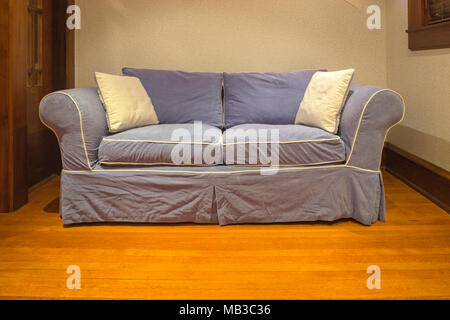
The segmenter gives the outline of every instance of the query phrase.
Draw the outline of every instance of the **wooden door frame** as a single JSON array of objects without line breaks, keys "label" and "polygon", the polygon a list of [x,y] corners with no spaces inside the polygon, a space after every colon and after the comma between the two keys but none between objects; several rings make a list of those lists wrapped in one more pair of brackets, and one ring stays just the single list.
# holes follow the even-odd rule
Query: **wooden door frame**
[{"label": "wooden door frame", "polygon": [[9,7],[9,0],[0,0],[0,82],[0,212],[8,211],[9,207],[9,176],[8,174],[10,161],[9,156],[10,137],[9,116],[9,63],[10,48],[9,44],[10,40],[9,31],[10,26]]},{"label": "wooden door frame", "polygon": [[[66,11],[68,6],[75,4],[75,0],[54,0],[54,9],[62,13],[54,17],[55,18],[54,31],[54,38],[64,39],[59,47],[54,49],[60,53],[59,58],[60,58],[59,63],[65,69],[64,73],[65,75],[64,79],[59,79],[55,86],[58,89],[67,89],[74,88],[75,84],[75,30],[69,30],[66,26],[66,22],[67,16]],[[58,80],[58,77],[54,78]],[[61,83],[64,82],[64,85]]]},{"label": "wooden door frame", "polygon": [[[1,19],[0,26],[0,82],[0,212],[10,212],[16,210],[28,202],[27,163],[27,126],[26,97],[27,69],[27,46],[28,42],[27,27],[27,0],[0,0]],[[59,54],[63,54],[65,76],[63,81],[56,85],[57,89],[74,88],[74,31],[68,30],[65,26],[66,12],[58,10],[59,20],[64,23],[64,27],[54,28],[53,32],[62,32],[64,39],[64,45]],[[56,6],[63,2],[66,6],[74,4],[74,0],[53,0]]]},{"label": "wooden door frame", "polygon": [[27,46],[27,0],[0,0],[1,10],[7,14],[7,23],[1,29],[2,50],[6,53],[2,58],[1,79],[1,92],[6,94],[2,99],[1,110],[0,129],[2,142],[0,144],[0,179],[1,183],[0,204],[0,212],[9,212],[17,209],[28,201],[26,174],[27,125],[26,120],[26,98]]}]

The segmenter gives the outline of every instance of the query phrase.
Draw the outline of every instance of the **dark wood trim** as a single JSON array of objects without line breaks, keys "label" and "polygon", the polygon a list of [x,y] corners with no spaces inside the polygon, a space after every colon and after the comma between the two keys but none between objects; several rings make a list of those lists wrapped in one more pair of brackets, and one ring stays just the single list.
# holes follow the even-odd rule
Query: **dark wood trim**
[{"label": "dark wood trim", "polygon": [[56,1],[53,1],[53,36],[55,40],[53,49],[55,53],[54,74],[54,90],[60,90],[74,88],[75,78],[75,49],[75,37],[74,33],[75,31],[67,29],[66,22],[68,16],[66,12],[67,7],[74,4],[74,0],[60,0]]},{"label": "dark wood trim", "polygon": [[408,45],[410,50],[414,51],[431,49],[450,48],[450,22],[444,22],[433,24],[428,24],[429,20],[429,16],[425,5],[425,1],[421,0],[408,0],[408,30],[406,31],[408,34]]},{"label": "dark wood trim", "polygon": [[389,143],[386,143],[383,154],[385,170],[401,180],[414,189],[435,203],[450,214],[450,172],[438,167],[433,164],[407,152]]},{"label": "dark wood trim", "polygon": [[[74,86],[67,83],[65,62],[67,58],[73,67],[73,60],[69,58],[73,55],[73,41],[68,41],[72,46],[71,54],[66,53],[66,0],[43,0],[43,21],[42,25],[45,44],[40,46],[46,65],[53,68],[39,66],[35,71],[40,71],[41,75],[45,81],[41,84],[36,84],[34,92],[31,87],[27,85],[28,76],[29,20],[28,0],[0,0],[0,212],[9,212],[17,210],[28,201],[28,188],[58,170],[61,165],[54,163],[59,155],[57,143],[52,132],[43,126],[39,120],[37,106],[42,96],[49,92]],[[73,78],[73,69],[69,69]],[[46,157],[53,160],[46,161]]]},{"label": "dark wood trim", "polygon": [[428,18],[426,14],[425,15],[426,11],[425,2],[422,0],[408,0],[408,29],[413,29],[418,28],[424,26],[428,24]]},{"label": "dark wood trim", "polygon": [[66,66],[66,20],[66,10],[65,1],[61,0],[62,1],[52,1],[52,7],[53,15],[52,19],[53,51],[53,73],[52,77],[53,81],[53,89],[58,90],[66,89],[66,72],[65,74]]},{"label": "dark wood trim", "polygon": [[10,145],[9,136],[9,64],[10,49],[9,42],[9,0],[0,0],[0,212],[9,212],[9,196],[10,192],[9,187],[9,147]]},{"label": "dark wood trim", "polygon": [[27,142],[26,85],[27,79],[27,13],[27,0],[10,1],[6,0],[1,0],[0,5],[2,13],[0,33],[1,45],[0,62],[1,66],[0,83],[1,100],[0,111],[0,129],[1,133],[0,154],[0,181],[1,185],[0,198],[0,212],[7,212],[16,210],[28,201],[26,168]]},{"label": "dark wood trim", "polygon": [[415,29],[407,30],[408,36],[409,49],[413,51],[431,49],[450,48],[450,22],[438,23],[440,24],[431,25]]},{"label": "dark wood trim", "polygon": [[34,185],[33,185],[28,189],[29,193],[31,193],[35,191],[43,186],[53,179],[58,177],[58,174],[53,174],[49,176],[40,181]]}]

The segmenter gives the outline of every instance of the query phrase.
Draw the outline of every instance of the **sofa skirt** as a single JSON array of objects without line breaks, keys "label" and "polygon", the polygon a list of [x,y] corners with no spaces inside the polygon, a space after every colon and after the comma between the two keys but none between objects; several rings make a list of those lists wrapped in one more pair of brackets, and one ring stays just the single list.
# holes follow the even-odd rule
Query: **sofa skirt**
[{"label": "sofa skirt", "polygon": [[385,221],[385,200],[381,172],[361,169],[344,165],[331,166],[281,168],[276,172],[267,172],[262,175],[260,168],[217,166],[219,167],[161,167],[107,168],[99,166],[92,171],[63,171],[61,182],[61,213],[64,225],[88,223],[193,223],[225,225],[251,223],[276,223],[322,221],[333,221],[349,217],[365,225],[370,225],[378,220]]}]

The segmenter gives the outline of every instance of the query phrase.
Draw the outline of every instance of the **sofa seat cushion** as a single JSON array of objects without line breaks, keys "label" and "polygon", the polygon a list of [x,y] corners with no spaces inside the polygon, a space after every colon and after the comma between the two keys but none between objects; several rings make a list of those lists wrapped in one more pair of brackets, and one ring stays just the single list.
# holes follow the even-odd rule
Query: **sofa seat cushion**
[{"label": "sofa seat cushion", "polygon": [[119,166],[144,165],[178,165],[182,166],[193,165],[213,165],[222,164],[222,145],[221,147],[222,134],[221,130],[215,127],[209,125],[198,123],[193,124],[167,124],[155,125],[138,128],[133,129],[109,136],[103,138],[99,148],[99,160],[102,165]]},{"label": "sofa seat cushion", "polygon": [[253,124],[244,124],[226,130],[223,137],[223,149],[224,163],[228,165],[277,165],[276,160],[280,166],[294,166],[317,165],[339,163],[345,161],[346,157],[344,144],[339,136],[329,133],[321,129],[300,125],[275,125]]}]

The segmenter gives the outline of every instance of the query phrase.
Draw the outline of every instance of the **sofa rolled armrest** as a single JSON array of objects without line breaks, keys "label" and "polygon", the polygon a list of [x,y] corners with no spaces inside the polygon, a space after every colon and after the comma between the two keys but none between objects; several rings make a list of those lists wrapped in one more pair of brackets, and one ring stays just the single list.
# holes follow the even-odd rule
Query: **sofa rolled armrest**
[{"label": "sofa rolled armrest", "polygon": [[92,170],[98,162],[98,147],[103,137],[108,134],[105,110],[99,98],[96,87],[75,89],[53,92],[42,99],[39,109],[39,114],[42,122],[54,132],[57,137],[61,151],[63,168],[66,170]]},{"label": "sofa rolled armrest", "polygon": [[402,121],[405,113],[405,106],[403,98],[397,93],[391,90],[372,86],[353,84],[351,88],[342,114],[339,134],[345,145],[347,157],[346,165],[376,171],[380,170],[383,146],[388,132],[391,128]]}]

